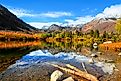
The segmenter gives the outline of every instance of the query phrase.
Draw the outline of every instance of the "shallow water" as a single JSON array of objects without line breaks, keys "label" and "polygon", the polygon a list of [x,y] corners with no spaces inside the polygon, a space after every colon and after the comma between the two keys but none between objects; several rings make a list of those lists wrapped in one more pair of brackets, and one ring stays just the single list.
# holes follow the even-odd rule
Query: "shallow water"
[{"label": "shallow water", "polygon": [[[93,64],[90,64],[89,62],[90,58],[83,55],[82,54],[78,54],[74,52],[70,52],[68,53],[64,52],[60,52],[56,54],[54,54],[54,55],[47,50],[35,50],[37,51],[33,51],[23,56],[13,64],[9,66],[9,67],[5,69],[7,70],[2,71],[0,75],[0,80],[3,81],[1,80],[5,81],[4,80],[10,81],[14,80],[15,81],[22,79],[27,80],[32,80],[32,78],[35,74],[36,75],[38,76],[34,77],[35,79],[36,80],[42,77],[48,78],[49,81],[49,74],[48,72],[52,73],[51,72],[55,69],[49,64],[56,64],[61,65],[70,64],[75,66],[82,70],[83,70],[81,63],[84,62],[89,73],[93,73],[91,74],[98,76],[101,74],[103,74],[107,73],[112,74],[113,72],[113,68],[116,66],[112,63],[108,63],[100,62],[96,60],[95,59]],[[43,76],[44,73],[45,74],[46,74],[47,71],[47,75],[48,76]],[[43,71],[43,73],[42,70],[40,69],[46,69],[45,73],[44,70]],[[27,78],[29,77],[31,76],[31,78]],[[98,75],[95,74],[96,72]],[[42,72],[43,74],[42,75],[41,73]],[[98,72],[97,70],[98,68]],[[37,75],[39,74],[39,76]],[[44,80],[46,79],[42,79]],[[91,70],[93,71],[90,71]],[[95,70],[95,73],[94,72]],[[22,77],[24,78],[21,78]]]}]

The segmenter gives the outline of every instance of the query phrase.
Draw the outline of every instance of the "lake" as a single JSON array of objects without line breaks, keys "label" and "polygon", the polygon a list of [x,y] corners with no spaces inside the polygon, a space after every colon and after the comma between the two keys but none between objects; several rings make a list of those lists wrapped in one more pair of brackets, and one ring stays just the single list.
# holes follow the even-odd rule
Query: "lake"
[{"label": "lake", "polygon": [[[110,81],[120,81],[121,79],[121,75],[120,77],[121,71],[121,57],[119,56],[118,55],[119,52],[110,51],[102,50],[98,47],[99,48],[93,48],[92,44],[88,45],[89,46],[78,44],[74,44],[70,43],[66,44],[61,42],[59,43],[50,43],[37,41],[25,42],[16,42],[12,41],[14,42],[0,42],[0,81],[50,81],[50,77],[53,72],[54,71],[58,69],[59,71],[59,69],[51,65],[51,64],[55,64],[60,66],[65,67],[66,64],[68,64],[72,65],[85,72],[85,69],[86,69],[87,72],[95,76],[101,81],[109,80]],[[72,74],[69,74],[65,72],[63,72],[65,77],[71,76],[74,77]],[[92,57],[92,55],[96,55],[96,57]],[[83,65],[82,65],[83,63],[85,67],[84,69]],[[75,81],[77,77],[78,78],[77,76],[75,79]],[[92,60],[92,62],[89,61]]]}]

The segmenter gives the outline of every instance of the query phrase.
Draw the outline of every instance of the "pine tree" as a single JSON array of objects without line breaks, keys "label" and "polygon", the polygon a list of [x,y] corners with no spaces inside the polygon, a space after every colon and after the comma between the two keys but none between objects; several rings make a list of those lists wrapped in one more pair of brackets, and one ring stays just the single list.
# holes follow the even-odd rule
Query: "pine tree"
[{"label": "pine tree", "polygon": [[99,36],[99,31],[97,30],[95,30],[94,35],[95,38],[98,38]]},{"label": "pine tree", "polygon": [[90,32],[90,36],[93,37],[94,35],[94,31],[92,29]]},{"label": "pine tree", "polygon": [[120,19],[118,20],[117,21],[115,27],[116,30],[118,34],[121,34],[121,19]]}]

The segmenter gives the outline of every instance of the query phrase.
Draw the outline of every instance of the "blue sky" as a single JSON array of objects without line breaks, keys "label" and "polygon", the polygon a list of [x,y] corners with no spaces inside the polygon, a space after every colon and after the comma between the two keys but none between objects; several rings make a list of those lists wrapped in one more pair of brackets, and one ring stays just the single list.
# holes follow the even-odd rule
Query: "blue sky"
[{"label": "blue sky", "polygon": [[70,25],[75,24],[73,25],[79,24],[83,24],[88,22],[95,18],[99,17],[103,17],[108,16],[108,17],[117,16],[119,17],[121,13],[121,0],[37,0],[39,1],[31,0],[0,0],[0,4],[4,5],[6,7],[13,13],[26,22],[38,28],[41,28],[43,26],[48,26],[55,23],[55,24],[62,25]]}]

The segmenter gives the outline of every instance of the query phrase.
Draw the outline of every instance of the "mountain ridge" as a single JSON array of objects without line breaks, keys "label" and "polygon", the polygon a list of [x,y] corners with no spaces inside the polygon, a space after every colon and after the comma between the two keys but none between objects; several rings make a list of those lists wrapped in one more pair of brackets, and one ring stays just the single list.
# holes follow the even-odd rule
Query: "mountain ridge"
[{"label": "mountain ridge", "polygon": [[91,30],[99,30],[102,34],[104,31],[111,32],[116,32],[115,27],[115,26],[117,19],[115,18],[101,18],[99,19],[95,19],[90,22],[86,23],[82,28],[82,32],[89,32]]},{"label": "mountain ridge", "polygon": [[0,4],[0,30],[5,30],[9,31],[7,30],[12,31],[19,31],[28,33],[33,32],[37,32],[38,30],[38,29],[33,27],[26,23],[22,20],[17,17],[17,16],[12,13],[6,8]]},{"label": "mountain ridge", "polygon": [[70,26],[66,27],[65,25],[65,27],[54,24],[51,25],[51,27],[50,25],[48,29],[45,29],[50,32],[51,30],[51,32],[54,31],[62,31],[63,30],[68,31],[72,31],[76,30],[81,31],[84,33],[87,33],[91,31],[92,30],[99,30],[100,33],[103,33],[105,31],[110,33],[111,32],[116,32],[115,27],[115,23],[116,25],[117,18],[96,18],[91,21],[81,26],[81,27],[77,25],[78,26],[72,27]]}]

